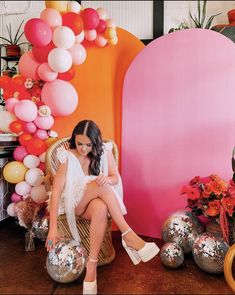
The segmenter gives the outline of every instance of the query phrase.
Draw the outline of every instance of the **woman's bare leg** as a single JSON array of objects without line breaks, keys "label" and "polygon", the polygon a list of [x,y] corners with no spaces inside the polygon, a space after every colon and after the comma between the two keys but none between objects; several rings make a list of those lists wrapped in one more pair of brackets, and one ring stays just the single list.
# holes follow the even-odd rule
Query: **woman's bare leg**
[{"label": "woman's bare leg", "polygon": [[[94,180],[93,182],[87,184],[87,188],[81,201],[75,210],[76,214],[79,215],[83,214],[83,213],[90,201],[98,197],[103,200],[106,205],[111,216],[122,233],[126,231],[130,227],[127,223],[122,213],[118,202],[114,193],[109,185],[99,187]],[[145,243],[134,231],[130,231],[124,238],[128,246],[130,246],[137,250],[141,249]]]},{"label": "woman's bare leg", "polygon": [[[101,248],[105,233],[106,227],[107,227],[108,209],[106,205],[101,199],[97,198],[90,202],[85,213],[81,216],[86,219],[91,220],[90,227],[90,250],[89,257],[94,260],[98,259],[98,255]],[[97,263],[88,260],[86,267],[86,275],[84,281],[87,282],[92,282],[96,279],[96,275]]]}]

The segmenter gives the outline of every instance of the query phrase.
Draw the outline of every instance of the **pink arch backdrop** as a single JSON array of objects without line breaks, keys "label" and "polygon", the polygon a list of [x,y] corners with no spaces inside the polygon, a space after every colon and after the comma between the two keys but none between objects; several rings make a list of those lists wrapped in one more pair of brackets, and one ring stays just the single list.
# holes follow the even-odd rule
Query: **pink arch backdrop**
[{"label": "pink arch backdrop", "polygon": [[153,41],[140,52],[134,60],[128,70],[124,81],[123,98],[122,143],[122,174],[124,185],[125,201],[128,211],[127,220],[141,234],[156,237],[161,237],[161,225],[168,215],[179,209],[184,209],[187,201],[180,194],[181,186],[197,175],[204,176],[215,173],[228,180],[232,177],[231,160],[232,149],[235,144],[235,46],[232,41],[220,34],[209,30],[197,29],[188,29],[169,34]]}]

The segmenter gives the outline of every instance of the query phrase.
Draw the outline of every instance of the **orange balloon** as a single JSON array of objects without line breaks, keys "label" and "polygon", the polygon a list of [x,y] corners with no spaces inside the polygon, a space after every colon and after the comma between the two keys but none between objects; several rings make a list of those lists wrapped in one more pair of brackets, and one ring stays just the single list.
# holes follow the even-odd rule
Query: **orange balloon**
[{"label": "orange balloon", "polygon": [[62,25],[65,26],[69,27],[74,33],[76,35],[80,34],[83,30],[84,29],[84,25],[82,17],[78,14],[73,12],[67,12],[69,13],[65,13],[62,17]]},{"label": "orange balloon", "polygon": [[9,87],[11,83],[11,78],[8,76],[1,76],[0,79],[0,88],[5,89],[9,88]]},{"label": "orange balloon", "polygon": [[23,130],[23,123],[20,121],[14,121],[10,123],[9,127],[12,132],[17,134]]},{"label": "orange balloon", "polygon": [[22,146],[27,146],[28,142],[32,139],[32,135],[28,133],[23,133],[23,134],[19,136],[19,141]]},{"label": "orange balloon", "polygon": [[27,143],[27,144],[26,148],[29,153],[29,154],[36,155],[36,156],[41,154],[46,151],[47,147],[44,141],[40,139],[35,137],[36,138],[31,138]]}]

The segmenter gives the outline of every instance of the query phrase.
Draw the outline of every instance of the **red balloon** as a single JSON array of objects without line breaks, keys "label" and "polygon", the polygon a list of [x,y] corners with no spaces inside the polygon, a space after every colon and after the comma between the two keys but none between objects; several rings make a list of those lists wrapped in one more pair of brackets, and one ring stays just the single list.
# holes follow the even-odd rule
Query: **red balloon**
[{"label": "red balloon", "polygon": [[46,171],[46,167],[45,163],[41,162],[40,163],[38,167],[40,169],[44,172]]},{"label": "red balloon", "polygon": [[11,83],[11,78],[8,76],[1,76],[0,79],[0,88],[5,89],[9,88],[9,86]]},{"label": "red balloon", "polygon": [[76,72],[75,67],[76,66],[72,66],[67,72],[62,73],[58,73],[58,74],[57,78],[63,80],[69,81],[73,79],[75,75]]},{"label": "red balloon", "polygon": [[100,19],[99,22],[99,24],[97,28],[96,27],[96,31],[99,33],[102,33],[106,30],[107,26],[106,21],[102,19]]},{"label": "red balloon", "polygon": [[55,46],[53,42],[50,42],[49,44],[43,47],[35,47],[35,45],[32,49],[32,52],[34,57],[38,62],[42,63],[47,62],[48,55],[50,51],[54,48],[55,48]]},{"label": "red balloon", "polygon": [[20,121],[14,121],[10,123],[9,127],[12,132],[17,134],[23,130],[23,123]]},{"label": "red balloon", "polygon": [[21,76],[22,77],[18,77],[12,78],[11,83],[12,87],[15,91],[16,88],[16,90],[20,87],[24,87],[24,83],[26,82],[26,78]]},{"label": "red balloon", "polygon": [[96,29],[98,27],[99,23],[99,16],[96,10],[92,8],[85,8],[81,13],[83,20],[85,29],[88,30]]},{"label": "red balloon", "polygon": [[44,141],[38,138],[34,137],[30,139],[27,144],[26,148],[29,154],[32,154],[37,156],[41,154],[46,151],[47,147]]},{"label": "red balloon", "polygon": [[62,16],[62,25],[65,26],[66,26],[73,30],[74,34],[76,35],[80,34],[83,30],[84,29],[84,25],[82,17],[78,14],[73,12],[68,12]]},{"label": "red balloon", "polygon": [[28,142],[32,139],[32,135],[28,133],[23,133],[23,134],[19,136],[19,141],[22,146],[26,146],[27,148]]},{"label": "red balloon", "polygon": [[4,90],[3,93],[3,97],[5,101],[10,98],[13,97],[13,91],[11,90]]}]

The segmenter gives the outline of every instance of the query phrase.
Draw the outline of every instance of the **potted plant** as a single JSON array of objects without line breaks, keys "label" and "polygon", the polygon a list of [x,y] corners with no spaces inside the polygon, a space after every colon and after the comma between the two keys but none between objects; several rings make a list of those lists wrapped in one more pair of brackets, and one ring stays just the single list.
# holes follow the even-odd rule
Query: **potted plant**
[{"label": "potted plant", "polygon": [[7,25],[6,25],[8,36],[8,38],[0,36],[0,40],[1,39],[8,43],[3,45],[6,47],[6,55],[9,56],[20,56],[21,51],[20,46],[20,45],[29,43],[27,42],[23,42],[19,43],[20,40],[24,32],[20,32],[24,19],[20,24],[15,34],[12,33],[11,23]]}]

